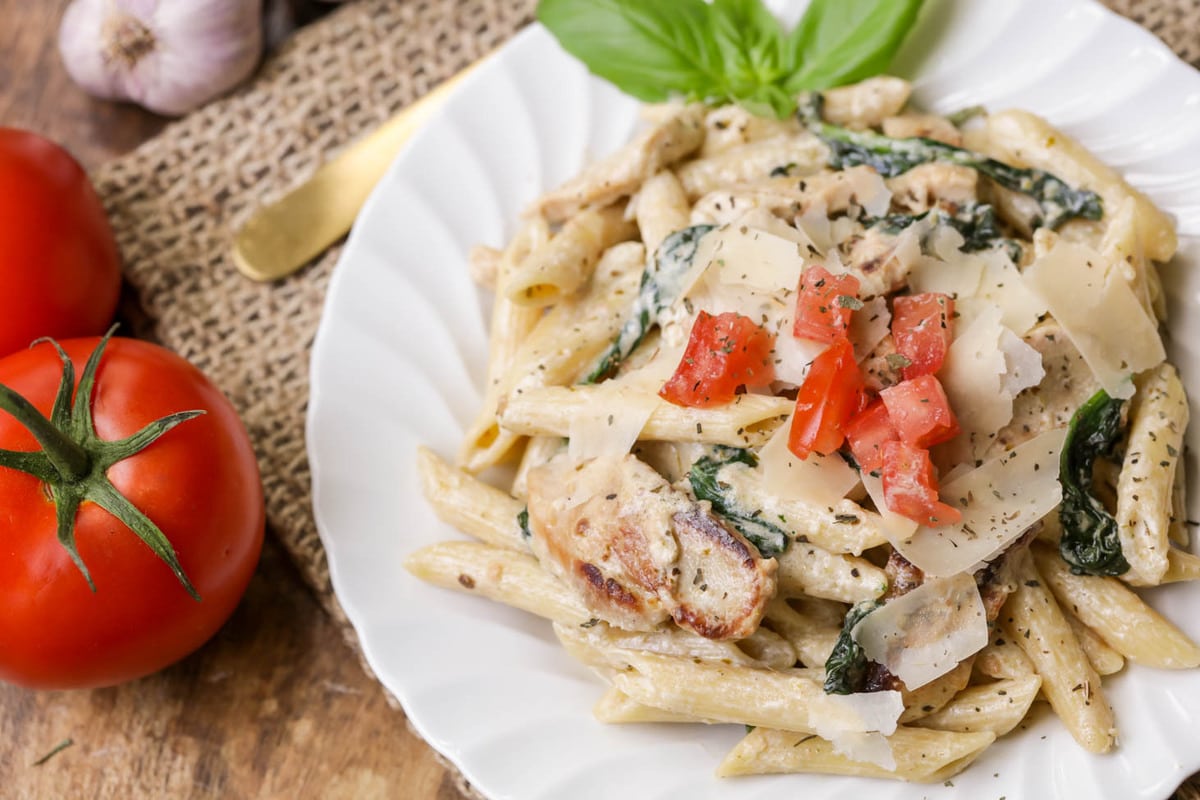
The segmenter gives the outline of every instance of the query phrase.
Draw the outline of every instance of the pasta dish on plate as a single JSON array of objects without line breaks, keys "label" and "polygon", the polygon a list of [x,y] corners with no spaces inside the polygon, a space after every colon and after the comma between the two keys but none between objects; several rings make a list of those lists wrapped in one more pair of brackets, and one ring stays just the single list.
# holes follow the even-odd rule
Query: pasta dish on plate
[{"label": "pasta dish on plate", "polygon": [[[1047,121],[1022,111],[934,116],[909,109],[906,81],[883,76],[802,98],[800,114],[783,120],[697,104],[647,106],[644,129],[626,146],[538,199],[505,249],[475,248],[471,274],[494,293],[484,404],[457,454],[418,453],[424,493],[439,516],[475,540],[434,544],[410,555],[405,566],[426,581],[514,606],[550,620],[563,647],[605,682],[593,713],[603,722],[737,723],[747,734],[717,767],[721,776],[808,771],[943,782],[1020,724],[1038,700],[1048,704],[1082,747],[1099,754],[1118,746],[1119,726],[1102,685],[1128,661],[1171,670],[1200,667],[1200,647],[1142,600],[1135,589],[1200,577],[1200,558],[1189,553],[1183,494],[1187,399],[1158,332],[1166,307],[1155,264],[1170,260],[1176,246],[1173,224],[1148,199]],[[501,488],[479,476],[515,464]]]}]

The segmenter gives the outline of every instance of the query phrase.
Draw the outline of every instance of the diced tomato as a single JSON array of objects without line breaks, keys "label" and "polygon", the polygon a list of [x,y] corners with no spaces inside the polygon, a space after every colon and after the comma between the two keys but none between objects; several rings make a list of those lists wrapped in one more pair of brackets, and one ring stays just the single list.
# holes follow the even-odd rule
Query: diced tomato
[{"label": "diced tomato", "polygon": [[953,524],[961,521],[961,512],[939,500],[937,483],[932,462],[927,450],[912,446],[900,441],[892,441],[884,444],[882,450],[882,485],[885,502],[889,510],[926,526],[935,527]]},{"label": "diced tomato", "polygon": [[659,392],[660,396],[677,405],[702,408],[727,404],[733,400],[740,386],[751,388],[766,386],[774,380],[774,369],[770,358],[774,347],[774,336],[748,318],[733,312],[728,312],[713,316],[701,310],[693,326],[683,357],[675,372]]},{"label": "diced tomato", "polygon": [[894,299],[891,328],[896,351],[911,363],[902,368],[902,378],[909,379],[937,372],[943,364],[953,337],[954,300],[947,295],[940,293],[924,293],[910,296],[899,296]]},{"label": "diced tomato", "polygon": [[881,400],[877,399],[852,419],[845,428],[846,441],[855,460],[862,471],[869,472],[878,469],[882,463],[882,447],[886,442],[898,440],[898,434],[890,419],[887,409]]},{"label": "diced tomato", "polygon": [[797,302],[793,333],[795,337],[830,343],[840,337],[846,336],[852,312],[858,305],[857,294],[861,285],[856,277],[849,274],[833,275],[819,265],[812,265],[802,273],[797,290]]},{"label": "diced tomato", "polygon": [[814,360],[798,392],[795,410],[792,416],[788,445],[791,452],[803,460],[813,451],[825,456],[835,452],[843,443],[845,426],[860,409],[864,389],[863,380],[855,360],[852,346],[846,338],[840,338]]},{"label": "diced tomato", "polygon": [[880,396],[900,440],[917,447],[928,448],[951,439],[961,431],[942,386],[934,375],[923,375],[882,390]]}]

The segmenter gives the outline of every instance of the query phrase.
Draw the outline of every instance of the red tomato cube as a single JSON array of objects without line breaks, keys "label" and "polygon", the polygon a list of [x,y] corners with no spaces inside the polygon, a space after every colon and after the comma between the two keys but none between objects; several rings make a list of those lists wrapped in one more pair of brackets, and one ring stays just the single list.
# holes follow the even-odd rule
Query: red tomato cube
[{"label": "red tomato cube", "polygon": [[731,311],[714,316],[702,310],[693,325],[683,358],[672,376],[658,393],[666,400],[677,405],[701,408],[727,404],[733,400],[740,385],[752,388],[769,385],[775,378],[771,354],[774,348],[774,336],[750,319]]},{"label": "red tomato cube", "polygon": [[960,427],[939,381],[934,375],[924,375],[881,390],[880,397],[900,440],[916,447],[928,448],[951,439],[960,432]]},{"label": "red tomato cube", "polygon": [[796,406],[791,419],[788,445],[791,452],[803,460],[812,452],[828,455],[836,451],[843,443],[845,426],[860,409],[864,386],[862,377],[854,357],[853,349],[848,340],[842,337],[815,359],[798,391]]},{"label": "red tomato cube", "polygon": [[910,363],[902,368],[902,378],[909,379],[935,373],[941,368],[953,338],[954,300],[947,295],[940,293],[923,293],[918,295],[899,296],[894,299],[891,328],[896,351]]},{"label": "red tomato cube", "polygon": [[890,419],[887,409],[881,400],[876,399],[867,408],[856,415],[845,428],[846,441],[855,460],[862,471],[869,472],[879,469],[882,463],[882,447],[886,442],[898,440],[898,434]]},{"label": "red tomato cube", "polygon": [[926,526],[935,527],[953,524],[961,521],[961,513],[956,509],[940,501],[934,469],[928,451],[899,441],[884,443],[882,450],[882,483],[885,502],[889,510]]},{"label": "red tomato cube", "polygon": [[795,337],[830,343],[840,337],[846,336],[852,312],[859,304],[857,296],[860,286],[858,279],[850,274],[833,275],[820,265],[813,265],[804,271],[800,279],[797,291],[797,302],[793,333]]}]

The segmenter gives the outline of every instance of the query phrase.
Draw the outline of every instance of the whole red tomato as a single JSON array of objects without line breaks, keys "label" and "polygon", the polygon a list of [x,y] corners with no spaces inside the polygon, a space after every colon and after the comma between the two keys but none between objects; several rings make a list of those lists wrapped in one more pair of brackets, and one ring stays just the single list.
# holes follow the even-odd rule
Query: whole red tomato
[{"label": "whole red tomato", "polygon": [[[212,636],[232,612],[244,592],[261,552],[265,506],[255,455],[241,421],[227,399],[198,369],[168,350],[136,339],[112,339],[103,347],[89,404],[80,390],[72,411],[52,413],[64,364],[53,344],[45,342],[0,360],[0,383],[22,396],[83,447],[90,463],[71,462],[77,453],[55,439],[55,447],[40,447],[55,436],[42,431],[37,439],[10,413],[0,412],[0,448],[58,454],[47,475],[45,458],[24,455],[22,464],[43,477],[0,466],[0,679],[35,688],[73,688],[111,685],[149,674],[189,654]],[[156,526],[175,553],[162,558],[106,507],[130,513],[101,486],[103,479]],[[73,491],[95,499],[84,499],[74,516],[72,531],[82,569],[61,541],[55,509],[70,506]],[[62,342],[82,385],[88,378],[87,359],[104,341],[98,337]],[[139,441],[112,446],[170,414],[199,409],[205,413],[179,421],[147,445]],[[104,470],[114,450],[138,450]],[[0,386],[0,406],[7,410],[19,404]],[[56,476],[73,470],[83,475],[73,484]],[[88,435],[83,414],[94,415],[94,435]],[[167,563],[175,556],[184,580]]]},{"label": "whole red tomato", "polygon": [[0,357],[25,347],[41,335],[61,338],[102,334],[114,316],[120,288],[119,254],[103,207],[82,167],[60,146],[31,132],[0,127],[0,288]]}]

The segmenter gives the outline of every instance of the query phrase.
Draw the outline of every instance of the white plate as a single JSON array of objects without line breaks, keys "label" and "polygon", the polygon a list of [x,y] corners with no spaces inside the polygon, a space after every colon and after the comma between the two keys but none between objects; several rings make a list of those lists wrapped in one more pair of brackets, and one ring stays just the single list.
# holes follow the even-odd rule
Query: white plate
[{"label": "white plate", "polygon": [[[360,217],[331,282],[313,357],[308,442],[314,485],[314,509],[339,601],[355,626],[370,665],[425,738],[460,767],[472,783],[492,798],[667,798],[739,800],[815,796],[826,798],[1164,798],[1200,764],[1200,675],[1133,668],[1106,682],[1120,727],[1121,746],[1109,757],[1089,756],[1046,713],[991,749],[949,787],[815,776],[783,776],[717,781],[712,769],[742,733],[738,726],[603,726],[589,712],[602,687],[588,672],[561,652],[546,623],[478,599],[425,586],[401,570],[402,557],[419,546],[458,535],[436,520],[420,496],[412,462],[419,443],[451,456],[480,401],[488,300],[469,280],[464,262],[471,244],[502,245],[527,201],[626,140],[636,125],[635,104],[567,58],[544,31],[535,27],[519,35],[467,81],[392,166]],[[1032,108],[1076,136],[1177,216],[1182,233],[1200,236],[1200,75],[1176,59],[1151,35],[1086,0],[927,2],[927,19],[900,59],[901,73],[915,78],[917,102],[943,112],[978,103]],[[1191,241],[1187,254],[1168,269],[1175,351],[1193,397],[1200,398],[1195,342],[1200,342],[1200,246]],[[1200,586],[1155,591],[1153,602],[1194,637],[1200,637]],[[786,19],[796,19],[804,0],[779,0]]]}]

